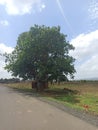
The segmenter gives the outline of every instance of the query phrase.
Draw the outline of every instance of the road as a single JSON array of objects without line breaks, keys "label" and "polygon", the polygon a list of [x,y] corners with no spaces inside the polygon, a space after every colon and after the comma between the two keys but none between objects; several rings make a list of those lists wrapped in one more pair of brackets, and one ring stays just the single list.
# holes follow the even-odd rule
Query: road
[{"label": "road", "polygon": [[48,104],[39,100],[35,97],[29,96],[30,95],[25,95],[21,93],[19,93],[1,85],[0,86],[0,130],[98,130],[95,126],[93,126],[82,120],[67,113],[59,109],[54,106]]}]

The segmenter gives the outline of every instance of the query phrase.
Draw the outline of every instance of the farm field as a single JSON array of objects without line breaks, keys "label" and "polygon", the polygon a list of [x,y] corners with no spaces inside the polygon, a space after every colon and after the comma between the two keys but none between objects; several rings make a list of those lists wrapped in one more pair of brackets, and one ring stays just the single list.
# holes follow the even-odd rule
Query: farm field
[{"label": "farm field", "polygon": [[[48,99],[49,100],[51,100],[62,103],[63,105],[68,106],[74,109],[77,109],[82,110],[86,112],[94,115],[98,115],[98,81],[92,81],[80,82],[76,81],[78,82],[69,82],[61,83],[60,85],[56,84],[52,85],[49,84],[49,89],[45,90],[45,91],[40,93],[39,91],[40,96],[41,96]],[[9,84],[8,86],[15,88],[18,88],[16,89],[21,90],[25,92],[34,92],[35,94],[35,91],[31,89],[31,83],[29,82],[22,82],[24,83],[19,83]]]}]

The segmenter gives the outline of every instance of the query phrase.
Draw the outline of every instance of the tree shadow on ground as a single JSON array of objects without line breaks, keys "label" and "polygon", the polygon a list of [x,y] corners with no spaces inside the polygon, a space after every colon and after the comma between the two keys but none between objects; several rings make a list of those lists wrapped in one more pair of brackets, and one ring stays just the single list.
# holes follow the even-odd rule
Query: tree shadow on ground
[{"label": "tree shadow on ground", "polygon": [[17,93],[21,94],[25,96],[29,96],[36,97],[41,96],[37,93],[35,93],[37,92],[33,89],[19,88],[11,88],[12,91],[9,91],[11,92],[15,91],[13,92],[19,92]]},{"label": "tree shadow on ground", "polygon": [[43,92],[43,96],[44,95],[48,97],[51,97],[60,101],[64,102],[68,102],[72,104],[79,103],[79,100],[77,98],[77,94],[79,94],[79,91],[75,90],[67,89],[69,88],[59,89],[60,88],[53,90],[49,89],[51,90],[45,90],[47,91]]},{"label": "tree shadow on ground", "polygon": [[79,94],[79,91],[75,90],[67,89],[69,88],[59,89],[60,88],[56,89],[52,90],[54,89],[48,89],[41,92],[37,92],[33,89],[25,89],[17,88],[13,88],[12,90],[19,93],[20,94],[24,95],[25,96],[40,97],[49,97],[57,100],[60,101],[64,102],[68,102],[72,104],[79,103],[79,100],[77,98],[77,94]]}]

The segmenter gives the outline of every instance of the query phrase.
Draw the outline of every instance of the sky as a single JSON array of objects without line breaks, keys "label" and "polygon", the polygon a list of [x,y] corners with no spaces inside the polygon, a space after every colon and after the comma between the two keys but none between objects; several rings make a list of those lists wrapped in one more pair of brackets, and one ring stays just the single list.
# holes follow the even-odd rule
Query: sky
[{"label": "sky", "polygon": [[[11,53],[16,45],[18,36],[22,33],[29,30],[31,26],[34,26],[34,24],[50,26],[50,27],[59,25],[61,28],[61,32],[67,35],[67,41],[75,47],[75,50],[70,52],[70,56],[71,54],[76,60],[74,64],[75,64],[76,73],[75,74],[75,79],[83,79],[98,78],[98,35],[98,0],[73,0],[75,1],[69,0],[0,0],[0,54],[7,52],[7,53]],[[0,57],[0,78],[10,78],[11,74],[4,70],[5,62],[4,63],[4,58],[1,54]]]}]

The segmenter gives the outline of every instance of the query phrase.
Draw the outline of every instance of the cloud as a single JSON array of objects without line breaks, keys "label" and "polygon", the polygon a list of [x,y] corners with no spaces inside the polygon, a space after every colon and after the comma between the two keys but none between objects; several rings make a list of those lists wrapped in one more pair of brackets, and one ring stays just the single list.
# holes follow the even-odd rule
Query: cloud
[{"label": "cloud", "polygon": [[0,43],[0,53],[2,54],[6,52],[6,53],[10,53],[14,50],[12,49],[14,48],[6,46],[4,43]]},{"label": "cloud", "polygon": [[5,70],[4,69],[5,64],[4,59],[0,54],[0,79],[3,78],[11,78],[11,74],[9,73]]},{"label": "cloud", "polygon": [[94,20],[97,19],[98,19],[98,1],[96,0],[92,0],[89,5],[88,11],[89,13],[90,18]]},{"label": "cloud", "polygon": [[98,35],[97,37],[98,33],[98,30],[91,32],[87,34],[81,34],[75,38],[70,41],[70,42],[75,48],[75,50],[70,52],[71,55],[76,58],[76,62],[75,65],[77,73],[76,74],[76,79],[83,79],[87,78],[98,77]]},{"label": "cloud", "polygon": [[90,30],[95,30],[98,25],[98,0],[90,0],[88,7],[88,17],[90,28]]},{"label": "cloud", "polygon": [[41,2],[43,1],[39,0],[0,0],[0,4],[4,6],[6,11],[9,15],[23,15],[29,13],[33,12],[31,11],[35,12],[37,9],[39,12],[43,11],[41,10],[45,8],[45,4]]},{"label": "cloud", "polygon": [[12,75],[5,70],[4,71],[5,62],[5,58],[1,55],[5,53],[5,52],[10,53],[14,50],[13,49],[12,47],[9,47],[2,43],[0,43],[0,78],[10,78],[11,76]]},{"label": "cloud", "polygon": [[76,66],[77,71],[76,78],[77,79],[85,79],[98,78],[98,59],[97,61],[98,57],[98,54],[97,54],[93,56],[88,60],[84,63],[79,66]]},{"label": "cloud", "polygon": [[2,20],[1,19],[0,24],[4,26],[8,26],[9,24],[10,23],[6,20]]}]

